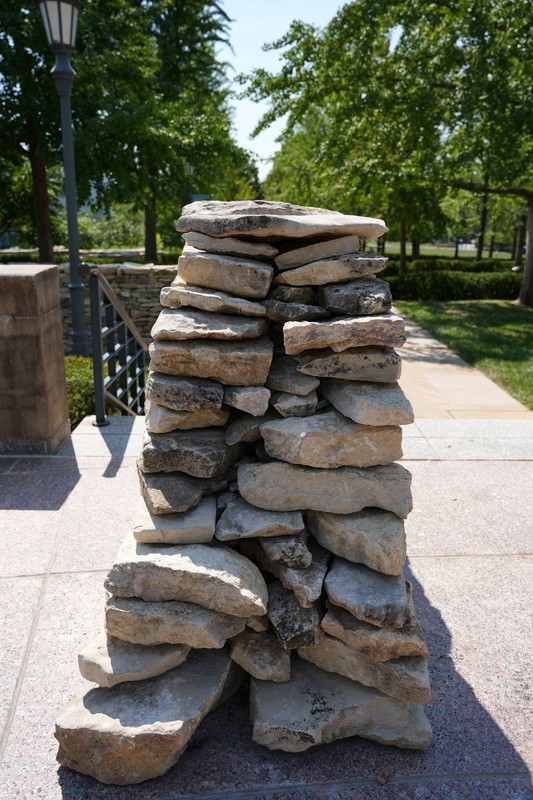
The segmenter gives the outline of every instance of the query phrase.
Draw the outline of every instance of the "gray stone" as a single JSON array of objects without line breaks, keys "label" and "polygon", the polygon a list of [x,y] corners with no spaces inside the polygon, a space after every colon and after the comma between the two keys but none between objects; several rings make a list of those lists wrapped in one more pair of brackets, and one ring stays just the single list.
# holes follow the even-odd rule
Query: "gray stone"
[{"label": "gray stone", "polygon": [[303,608],[292,591],[285,589],[278,581],[268,585],[268,600],[267,615],[278,638],[285,649],[294,649],[307,644],[313,644],[318,640],[320,633],[320,618],[316,604],[309,608]]},{"label": "gray stone", "polygon": [[144,680],[161,674],[181,664],[188,657],[191,647],[181,644],[161,644],[146,646],[120,640],[103,632],[96,640],[84,648],[77,658],[81,675],[87,680],[105,687],[110,687],[123,682]]},{"label": "gray stone", "polygon": [[363,254],[357,254],[349,254],[318,260],[296,268],[290,269],[278,275],[273,281],[274,285],[309,286],[320,286],[333,283],[345,282],[382,271],[387,266],[387,258]]},{"label": "gray stone", "polygon": [[170,287],[161,288],[160,302],[162,306],[170,308],[192,307],[208,312],[256,317],[265,317],[265,309],[260,303],[235,296],[219,290],[186,284],[181,278],[176,278]]},{"label": "gray stone", "polygon": [[209,609],[195,603],[184,601],[147,601],[137,598],[110,597],[106,604],[106,628],[109,633],[122,640],[140,645],[151,646],[166,643],[185,645],[198,649],[221,649],[227,640],[244,630],[246,623],[244,618]]},{"label": "gray stone", "polygon": [[221,408],[223,400],[223,386],[217,382],[200,378],[176,377],[151,371],[146,386],[146,396],[148,400],[175,411],[186,412],[205,410],[217,411]]},{"label": "gray stone", "polygon": [[378,572],[393,575],[401,574],[406,555],[406,542],[403,520],[390,512],[367,508],[360,512],[347,515],[310,511],[307,516],[307,523],[310,531],[318,542],[329,551],[342,558],[355,563],[361,563]]},{"label": "gray stone", "polygon": [[428,657],[428,653],[422,629],[415,617],[414,608],[411,603],[412,623],[397,629],[381,628],[359,620],[346,610],[328,603],[328,610],[321,623],[323,630],[331,636],[341,640],[352,649],[358,651],[374,661],[386,661],[406,656]]},{"label": "gray stone", "polygon": [[306,417],[295,417],[267,422],[262,425],[260,431],[263,438],[266,452],[273,457],[287,462],[321,468],[335,468],[343,466],[364,467],[389,464],[402,456],[402,432],[400,427],[371,427],[354,423],[335,410]]},{"label": "gray stone", "polygon": [[266,585],[258,568],[242,555],[226,547],[197,544],[161,546],[138,544],[132,536],[126,538],[114,564],[105,581],[105,587],[110,593],[120,597],[136,597],[150,601],[183,600],[232,615],[245,617],[265,613],[267,597]]},{"label": "gray stone", "polygon": [[150,512],[156,515],[164,515],[184,512],[196,506],[202,498],[224,489],[228,483],[224,476],[210,479],[198,479],[184,474],[172,473],[162,473],[146,474],[138,470],[141,491]]},{"label": "gray stone", "polygon": [[220,516],[230,503],[236,500],[239,496],[236,491],[227,490],[217,495],[216,499],[217,505],[217,515]]},{"label": "gray stone", "polygon": [[274,392],[271,397],[270,402],[273,407],[284,417],[298,417],[307,416],[315,413],[318,402],[318,397],[316,391],[313,391],[304,396],[283,392]]},{"label": "gray stone", "polygon": [[171,375],[211,378],[227,385],[250,386],[259,386],[265,383],[272,359],[273,344],[267,337],[258,339],[235,342],[209,341],[165,342],[152,342],[149,348],[152,369]]},{"label": "gray stone", "polygon": [[268,388],[274,391],[283,392],[303,396],[307,395],[318,387],[320,383],[318,379],[302,374],[298,369],[297,363],[292,357],[275,355],[273,359],[267,379],[266,384]]},{"label": "gray stone", "polygon": [[274,411],[270,410],[266,414],[260,417],[256,417],[248,414],[242,414],[234,419],[227,427],[225,433],[225,440],[228,446],[234,446],[240,443],[247,442],[253,442],[260,439],[260,426],[265,422],[278,416]]},{"label": "gray stone", "polygon": [[214,289],[222,290],[246,299],[261,299],[266,297],[271,284],[274,273],[273,267],[263,262],[245,258],[206,253],[189,246],[185,246],[181,255],[178,260],[178,277],[189,284]]},{"label": "gray stone", "polygon": [[341,467],[334,471],[275,462],[241,465],[238,471],[238,486],[241,494],[250,504],[270,510],[286,511],[308,509],[344,514],[360,511],[366,507],[375,507],[390,511],[405,519],[412,508],[412,500],[410,486],[411,478],[410,473],[398,464],[361,469],[348,467]]},{"label": "gray stone", "polygon": [[385,234],[388,229],[382,220],[364,217],[346,215],[326,209],[300,206],[276,201],[252,200],[227,202],[217,201],[200,201],[184,206],[176,227],[179,232],[186,233],[193,230],[215,237],[242,236],[255,239],[299,238],[314,237],[332,238],[355,234],[364,239],[371,239]]},{"label": "gray stone", "polygon": [[217,238],[196,232],[192,231],[184,234],[183,238],[188,245],[209,252],[232,255],[242,255],[260,259],[267,258],[273,258],[277,255],[278,251],[275,247],[265,242],[253,242],[231,237],[223,238]]},{"label": "gray stone", "polygon": [[288,512],[267,511],[254,507],[240,497],[227,506],[216,526],[215,537],[222,542],[245,538],[260,537],[278,537],[298,533],[304,530],[304,524],[302,514],[296,511]]},{"label": "gray stone", "polygon": [[328,347],[335,352],[361,346],[401,346],[406,342],[404,318],[392,313],[374,316],[338,318],[323,322],[288,322],[284,324],[283,331],[285,349],[288,354],[295,355],[305,350],[319,349]]},{"label": "gray stone", "polygon": [[385,575],[360,564],[355,564],[340,558],[335,557],[325,580],[326,593],[331,603],[346,609],[358,619],[379,627],[400,628],[412,622],[411,609],[404,574],[397,576]]},{"label": "gray stone", "polygon": [[353,282],[326,286],[321,288],[318,293],[318,300],[321,306],[335,314],[341,314],[350,316],[383,314],[391,309],[392,297],[389,284],[385,281],[374,277],[361,278]]},{"label": "gray stone", "polygon": [[224,439],[224,431],[217,428],[205,428],[200,430],[188,431],[177,431],[170,434],[155,434],[145,433],[140,461],[140,469],[145,473],[168,472],[183,472],[194,477],[209,478],[223,474],[228,466],[238,458],[238,450],[227,445]]},{"label": "gray stone", "polygon": [[383,662],[372,661],[367,656],[350,648],[343,642],[323,634],[315,645],[298,648],[298,653],[301,657],[313,663],[325,671],[334,672],[352,680],[377,689],[387,695],[411,703],[427,703],[431,698],[427,665],[427,659],[418,657],[405,657]]},{"label": "gray stone", "polygon": [[257,338],[266,332],[268,322],[263,318],[257,318],[242,316],[233,316],[200,311],[195,309],[171,309],[165,308],[160,313],[151,331],[151,335],[154,340],[170,341],[194,339],[236,340]]},{"label": "gray stone", "polygon": [[285,285],[271,287],[267,299],[277,300],[289,303],[298,303],[310,305],[317,305],[317,299],[315,291],[310,287],[305,286],[299,287],[294,287]]},{"label": "gray stone", "polygon": [[326,310],[317,305],[309,305],[301,303],[290,303],[266,298],[263,302],[266,312],[267,318],[273,321],[278,322],[309,320],[317,320],[327,318],[331,315]]},{"label": "gray stone", "polygon": [[146,399],[145,404],[145,411],[146,429],[149,433],[162,434],[171,432],[175,430],[186,430],[225,425],[231,413],[225,409],[205,409],[194,411],[175,411]]},{"label": "gray stone", "polygon": [[211,652],[193,652],[182,665],[159,676],[140,683],[125,683],[108,689],[96,688],[72,700],[62,708],[57,717],[55,735],[59,742],[58,760],[61,765],[91,776],[104,783],[123,785],[138,783],[163,774],[175,764],[186,748],[191,737],[206,714],[239,686],[240,673],[225,651]]},{"label": "gray stone", "polygon": [[340,255],[356,253],[359,249],[359,238],[356,234],[333,239],[329,239],[316,242],[302,246],[301,245],[289,250],[285,250],[278,255],[275,259],[276,266],[281,270],[289,269],[307,264],[322,259]]},{"label": "gray stone", "polygon": [[345,416],[360,424],[370,426],[385,426],[411,424],[414,419],[413,409],[400,386],[396,383],[387,385],[378,385],[368,382],[350,382],[343,380],[328,379],[321,382],[321,392],[337,410]]},{"label": "gray stone", "polygon": [[290,677],[290,652],[284,649],[277,638],[273,634],[245,631],[232,639],[230,649],[231,658],[248,673],[258,680],[280,682],[288,681]]},{"label": "gray stone", "polygon": [[329,377],[343,380],[362,381],[370,381],[380,383],[393,383],[401,376],[401,358],[392,348],[370,347],[361,347],[344,350],[340,353],[335,353],[330,350],[317,350],[304,352],[297,357],[297,370],[305,375],[319,377]]},{"label": "gray stone", "polygon": [[[287,536],[277,536],[269,538],[258,538],[256,541],[270,561],[276,562],[284,566],[299,569],[303,569],[310,566],[312,559],[312,555],[306,544],[307,538],[307,531],[301,533]],[[270,513],[284,513],[282,512],[267,512]]]},{"label": "gray stone", "polygon": [[151,513],[144,498],[140,499],[133,532],[136,541],[143,543],[163,543],[167,544],[188,543],[205,543],[211,541],[214,534],[216,519],[217,502],[213,495],[200,501],[198,505],[189,510],[179,514],[173,514],[155,515]]},{"label": "gray stone", "polygon": [[263,416],[268,410],[270,395],[270,390],[265,387],[236,387],[228,386],[224,388],[224,403],[232,407],[254,416]]},{"label": "gray stone", "polygon": [[313,746],[357,735],[383,744],[412,749],[424,749],[430,743],[432,736],[431,728],[422,706],[406,703],[333,673],[329,673],[301,660],[293,655],[290,682],[271,685],[252,679],[250,701],[254,741],[270,749],[278,749],[290,752],[301,752]]}]

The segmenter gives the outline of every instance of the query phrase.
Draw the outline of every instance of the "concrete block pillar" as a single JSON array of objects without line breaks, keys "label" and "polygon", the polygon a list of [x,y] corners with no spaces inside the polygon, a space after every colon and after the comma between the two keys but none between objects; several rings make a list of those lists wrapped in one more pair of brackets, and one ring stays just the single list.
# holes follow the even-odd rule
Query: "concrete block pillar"
[{"label": "concrete block pillar", "polygon": [[11,265],[0,265],[0,394],[2,407],[0,415],[0,454],[51,454],[56,452],[60,444],[70,434],[65,373],[58,271],[56,266],[15,264]]}]

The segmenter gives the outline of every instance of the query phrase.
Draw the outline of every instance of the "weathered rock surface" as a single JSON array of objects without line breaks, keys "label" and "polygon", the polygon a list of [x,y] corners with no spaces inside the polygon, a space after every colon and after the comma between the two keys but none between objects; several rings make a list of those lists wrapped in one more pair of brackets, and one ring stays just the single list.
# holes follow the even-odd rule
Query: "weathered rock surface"
[{"label": "weathered rock surface", "polygon": [[266,452],[273,457],[283,461],[320,468],[335,468],[343,466],[365,467],[388,464],[402,457],[402,432],[400,427],[372,427],[355,424],[336,411],[327,412],[305,417],[295,417],[267,422],[262,425],[260,431],[263,438]]},{"label": "weathered rock surface", "polygon": [[292,649],[309,644],[313,644],[318,640],[320,633],[320,617],[316,605],[309,608],[303,608],[292,591],[285,588],[278,581],[268,585],[268,600],[267,615],[278,638],[285,649]]},{"label": "weathered rock surface", "polygon": [[211,378],[227,385],[250,386],[259,386],[265,383],[272,359],[273,345],[267,337],[239,342],[204,341],[172,342],[152,342],[149,348],[152,369],[171,375]]},{"label": "weathered rock surface", "polygon": [[225,425],[231,413],[225,409],[204,409],[196,411],[175,411],[146,399],[145,406],[145,412],[146,428],[149,433],[160,434],[169,433],[175,430],[189,430],[208,427]]},{"label": "weathered rock surface", "polygon": [[412,508],[410,484],[411,478],[410,473],[398,464],[360,469],[348,467],[339,468],[335,472],[278,462],[239,465],[238,476],[239,490],[244,499],[253,505],[270,510],[286,511],[308,509],[344,514],[360,511],[366,507],[375,507],[391,511],[404,519]]},{"label": "weathered rock surface", "polygon": [[274,285],[309,286],[320,286],[328,284],[348,281],[384,270],[387,264],[387,259],[383,257],[356,253],[358,254],[349,254],[322,259],[283,272],[276,277],[273,282]]},{"label": "weathered rock surface", "polygon": [[321,391],[333,406],[345,416],[363,425],[374,426],[384,426],[410,424],[414,419],[412,406],[398,383],[387,385],[378,385],[368,382],[349,382],[345,380],[328,379],[321,382]]},{"label": "weathered rock surface", "polygon": [[81,675],[87,680],[105,687],[110,687],[122,682],[144,680],[161,674],[183,663],[190,652],[190,647],[186,645],[160,644],[153,646],[143,646],[120,640],[103,632],[95,641],[85,647],[78,657],[78,662]]},{"label": "weathered rock surface", "polygon": [[231,448],[226,444],[223,431],[218,428],[205,428],[200,430],[188,431],[177,431],[170,434],[153,434],[145,433],[139,467],[146,473],[179,471],[195,477],[204,478],[215,477],[224,473],[228,465],[238,458],[239,452],[237,448]]},{"label": "weathered rock surface", "polygon": [[314,349],[329,348],[336,352],[359,346],[376,346],[380,345],[395,346],[402,346],[405,342],[405,327],[403,318],[392,313],[373,316],[338,318],[323,322],[288,322],[284,324],[283,332],[285,349],[288,354],[294,355],[306,350]]},{"label": "weathered rock surface", "polygon": [[273,258],[277,255],[278,251],[275,247],[265,242],[260,242],[246,241],[242,239],[228,237],[226,238],[217,238],[193,231],[184,234],[183,238],[188,245],[204,251],[223,254],[243,256],[248,256],[261,259],[266,258]]},{"label": "weathered rock surface", "polygon": [[184,474],[172,473],[163,473],[145,474],[139,470],[138,473],[140,482],[141,492],[151,513],[157,515],[164,515],[184,512],[196,506],[202,498],[224,489],[228,483],[224,476],[208,479],[198,479]]},{"label": "weathered rock surface", "polygon": [[331,315],[326,310],[317,305],[308,305],[301,303],[290,303],[267,298],[263,302],[266,312],[267,319],[277,322],[308,320],[317,320],[327,318]]},{"label": "weathered rock surface", "polygon": [[371,218],[346,215],[326,209],[300,206],[276,201],[254,200],[229,202],[213,201],[200,201],[184,206],[176,227],[179,232],[186,233],[192,230],[216,237],[239,236],[263,239],[316,237],[331,238],[346,235],[355,234],[364,239],[370,239],[381,236],[388,230],[382,220]]},{"label": "weathered rock surface", "polygon": [[133,532],[136,541],[143,543],[164,543],[168,544],[187,543],[205,543],[212,540],[215,528],[217,504],[214,495],[200,501],[198,505],[189,510],[179,514],[171,514],[155,515],[151,513],[144,499],[140,499]]},{"label": "weathered rock surface", "polygon": [[260,426],[265,422],[278,416],[274,411],[270,410],[264,415],[260,417],[245,414],[241,415],[228,425],[225,432],[225,440],[228,446],[233,446],[243,442],[252,442],[260,439]]},{"label": "weathered rock surface", "polygon": [[414,608],[411,604],[412,623],[397,629],[381,628],[359,620],[346,610],[328,603],[328,610],[321,623],[323,630],[331,636],[341,640],[352,649],[357,651],[375,661],[387,661],[405,656],[427,657],[428,653],[423,632],[419,623],[415,618]]},{"label": "weathered rock surface", "polygon": [[126,538],[115,563],[107,576],[104,586],[112,594],[122,597],[136,597],[150,601],[181,600],[194,603],[228,614],[245,617],[265,613],[267,597],[266,585],[258,568],[242,555],[226,547],[197,544],[164,546],[138,544],[132,536]]},{"label": "weathered rock surface", "polygon": [[195,286],[187,284],[180,278],[176,278],[171,286],[162,288],[160,298],[161,305],[170,308],[192,307],[203,311],[224,314],[240,315],[250,317],[265,317],[265,309],[260,303],[235,296],[219,290]]},{"label": "weathered rock surface", "polygon": [[313,391],[304,396],[283,392],[274,392],[271,397],[270,404],[284,417],[301,417],[313,414],[316,410],[318,402],[318,397],[316,391]]},{"label": "weathered rock surface", "polygon": [[380,383],[393,383],[401,376],[401,358],[392,348],[370,347],[362,347],[344,350],[340,353],[335,353],[329,350],[325,351],[317,350],[304,352],[297,357],[297,370],[305,375],[319,377],[327,377],[345,380],[360,381],[370,381]]},{"label": "weathered rock surface", "polygon": [[222,290],[246,299],[263,299],[267,294],[271,284],[274,273],[273,267],[264,262],[241,257],[227,256],[207,253],[186,245],[178,261],[178,277],[182,279],[189,284],[214,289]]},{"label": "weathered rock surface", "polygon": [[57,759],[61,765],[91,776],[102,782],[121,785],[137,783],[162,775],[177,762],[197,727],[208,712],[237,688],[239,681],[238,669],[225,652],[199,652],[194,653],[180,666],[158,677],[139,683],[121,684],[110,689],[92,689],[83,696],[75,698],[62,708],[57,717],[55,735],[60,744]]},{"label": "weathered rock surface", "polygon": [[404,575],[393,576],[380,573],[360,564],[355,564],[337,557],[333,561],[324,583],[327,595],[331,603],[346,609],[358,619],[379,627],[399,628],[411,623],[411,610]]},{"label": "weathered rock surface", "polygon": [[391,309],[392,297],[389,285],[386,281],[373,277],[359,279],[350,283],[336,284],[320,288],[318,294],[318,302],[331,313],[351,316],[383,314]]},{"label": "weathered rock surface", "polygon": [[250,339],[256,338],[265,333],[268,324],[265,318],[240,316],[233,316],[191,309],[167,309],[161,311],[151,331],[152,339],[167,341],[195,339],[233,340]]},{"label": "weathered rock surface", "polygon": [[299,287],[294,287],[285,285],[271,287],[267,299],[277,300],[290,303],[298,303],[310,305],[317,305],[317,297],[315,291],[310,287],[305,286]]},{"label": "weathered rock surface", "polygon": [[243,538],[262,537],[278,537],[298,533],[304,530],[304,524],[302,514],[296,511],[290,512],[267,511],[254,507],[241,498],[238,499],[228,505],[217,523],[215,535],[217,539],[224,542]]},{"label": "weathered rock surface", "polygon": [[255,387],[251,386],[247,387],[240,387],[226,386],[224,389],[224,403],[227,405],[254,416],[263,416],[268,410],[270,395],[270,390],[262,386]]},{"label": "weathered rock surface", "polygon": [[259,633],[263,633],[269,630],[270,624],[267,616],[266,615],[262,616],[255,616],[249,617],[246,621],[246,626]]},{"label": "weathered rock surface", "polygon": [[164,643],[187,645],[196,649],[221,649],[227,640],[244,630],[246,623],[244,618],[209,609],[195,603],[184,601],[146,601],[136,598],[110,597],[106,604],[106,629],[112,635],[122,640],[140,645],[157,645]]},{"label": "weathered rock surface", "polygon": [[266,384],[269,389],[275,391],[304,396],[317,389],[320,383],[318,379],[302,374],[298,369],[297,363],[292,357],[276,355],[273,359],[267,379]]},{"label": "weathered rock surface", "polygon": [[346,515],[312,511],[308,511],[307,520],[308,528],[318,542],[329,551],[349,561],[363,564],[373,570],[390,575],[401,575],[406,555],[406,542],[403,520],[389,512],[376,509],[366,509],[360,512]]},{"label": "weathered rock surface", "polygon": [[347,254],[356,253],[359,249],[359,238],[356,234],[347,236],[319,241],[301,246],[301,245],[289,250],[284,250],[274,259],[278,269],[284,270],[296,267],[326,258]]},{"label": "weathered rock surface", "polygon": [[146,385],[146,396],[149,401],[176,411],[183,411],[190,412],[204,410],[216,411],[221,408],[223,400],[223,386],[217,382],[200,378],[176,377],[155,372],[151,372]]},{"label": "weathered rock surface", "polygon": [[[300,569],[304,569],[310,565],[312,560],[312,555],[306,544],[307,540],[307,531],[301,533],[287,536],[277,536],[269,538],[259,538],[255,540],[270,561],[276,562],[286,567]],[[269,513],[284,513],[282,512],[266,512]]]},{"label": "weathered rock surface", "polygon": [[367,656],[348,647],[344,642],[323,634],[315,645],[302,647],[297,650],[300,657],[312,662],[323,670],[340,674],[350,679],[375,688],[387,695],[412,703],[428,703],[431,697],[427,664],[427,659],[418,657],[404,657],[384,662],[371,661]]},{"label": "weathered rock surface", "polygon": [[290,652],[284,649],[274,634],[245,631],[231,640],[230,652],[231,658],[248,673],[258,680],[280,682],[288,681],[290,677]]}]

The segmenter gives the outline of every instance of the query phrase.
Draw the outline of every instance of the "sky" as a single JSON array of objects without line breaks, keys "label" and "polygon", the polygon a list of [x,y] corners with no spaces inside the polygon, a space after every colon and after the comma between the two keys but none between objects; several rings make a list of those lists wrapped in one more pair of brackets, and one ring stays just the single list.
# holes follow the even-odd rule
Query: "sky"
[{"label": "sky", "polygon": [[[277,52],[262,52],[263,44],[273,42],[287,32],[291,22],[296,19],[324,27],[344,3],[336,0],[223,0],[223,8],[232,20],[230,38],[234,53],[225,47],[221,52],[221,56],[232,65],[235,71],[230,70],[229,75],[249,72],[257,66],[272,71],[278,71],[280,63]],[[266,102],[256,103],[250,100],[240,100],[234,99],[232,103],[235,109],[234,120],[237,142],[242,146],[256,154],[260,178],[264,179],[270,168],[269,162],[278,146],[275,140],[283,128],[283,123],[278,121],[254,139],[249,136],[268,106]]]}]

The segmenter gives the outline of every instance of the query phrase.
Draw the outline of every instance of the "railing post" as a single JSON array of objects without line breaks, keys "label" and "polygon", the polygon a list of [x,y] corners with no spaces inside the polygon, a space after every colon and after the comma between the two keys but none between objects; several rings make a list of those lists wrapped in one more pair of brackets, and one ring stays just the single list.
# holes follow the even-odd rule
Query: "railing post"
[{"label": "railing post", "polygon": [[104,379],[102,337],[101,330],[100,289],[97,275],[91,273],[91,264],[80,264],[79,274],[89,278],[90,312],[91,326],[91,338],[93,370],[95,409],[95,420],[93,424],[99,428],[110,424],[106,418],[105,411]]}]

